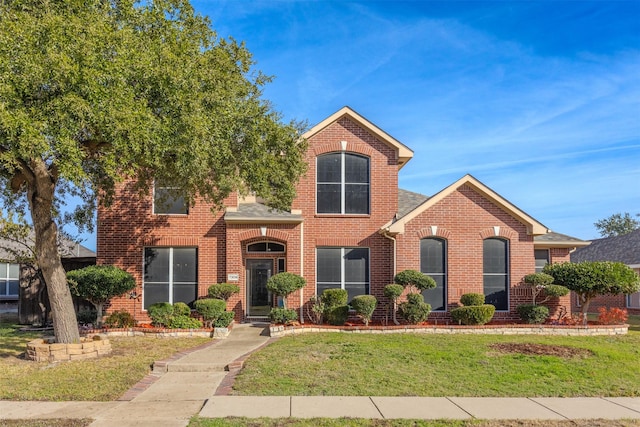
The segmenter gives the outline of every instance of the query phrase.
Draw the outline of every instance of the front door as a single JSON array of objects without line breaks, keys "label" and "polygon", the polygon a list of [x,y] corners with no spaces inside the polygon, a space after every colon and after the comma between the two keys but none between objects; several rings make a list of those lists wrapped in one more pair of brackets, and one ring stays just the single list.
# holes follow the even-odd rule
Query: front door
[{"label": "front door", "polygon": [[249,316],[268,316],[272,306],[272,298],[270,292],[267,291],[266,284],[272,274],[273,264],[273,260],[269,259],[246,259],[246,265],[247,269],[246,273],[247,305],[247,312]]}]

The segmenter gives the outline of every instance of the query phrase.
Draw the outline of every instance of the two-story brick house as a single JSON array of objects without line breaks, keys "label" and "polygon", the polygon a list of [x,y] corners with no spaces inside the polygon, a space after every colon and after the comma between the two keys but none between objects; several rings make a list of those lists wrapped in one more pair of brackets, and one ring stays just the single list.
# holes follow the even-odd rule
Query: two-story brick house
[{"label": "two-story brick house", "polygon": [[[347,290],[350,298],[360,294],[371,294],[384,301],[383,290],[397,272],[407,269],[421,270],[434,278],[439,286],[423,294],[434,310],[432,318],[448,319],[449,310],[458,304],[461,294],[469,292],[485,293],[488,302],[497,305],[497,319],[514,319],[516,306],[531,299],[530,293],[519,286],[523,276],[538,270],[547,262],[569,261],[570,251],[589,242],[551,232],[544,226],[471,176],[467,175],[431,197],[398,189],[398,172],[414,155],[410,149],[348,107],[344,107],[311,129],[304,135],[309,145],[306,155],[308,170],[297,185],[297,196],[289,212],[273,211],[255,198],[228,197],[225,212],[212,213],[208,204],[200,203],[188,208],[180,199],[163,198],[167,188],[155,187],[153,196],[141,199],[130,182],[117,187],[115,202],[109,209],[98,209],[98,264],[114,264],[134,274],[142,301],[123,298],[113,300],[111,309],[128,309],[139,320],[147,320],[146,308],[155,301],[190,302],[205,294],[212,283],[227,282],[239,284],[241,292],[230,300],[228,308],[235,311],[237,320],[265,317],[275,301],[265,288],[266,279],[277,272],[288,271],[305,276],[308,285],[287,299],[291,308],[299,309],[303,319],[303,308],[310,298],[328,288],[339,287]],[[559,303],[569,306],[568,296]]]}]

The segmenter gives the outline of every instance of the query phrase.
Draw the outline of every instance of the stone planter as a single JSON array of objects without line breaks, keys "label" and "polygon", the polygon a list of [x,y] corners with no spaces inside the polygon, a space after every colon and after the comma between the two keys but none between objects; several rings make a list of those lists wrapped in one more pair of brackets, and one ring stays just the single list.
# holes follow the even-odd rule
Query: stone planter
[{"label": "stone planter", "polygon": [[96,358],[99,356],[110,354],[112,350],[110,342],[105,335],[99,334],[81,338],[79,343],[64,344],[60,343],[56,343],[54,337],[47,337],[31,341],[27,344],[26,359],[39,362],[54,362],[80,360]]}]

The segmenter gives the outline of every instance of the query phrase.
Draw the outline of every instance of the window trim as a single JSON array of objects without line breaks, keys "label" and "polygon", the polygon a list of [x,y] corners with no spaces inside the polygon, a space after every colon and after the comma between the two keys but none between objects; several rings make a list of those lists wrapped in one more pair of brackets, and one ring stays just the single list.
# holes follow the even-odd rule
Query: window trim
[{"label": "window trim", "polygon": [[[286,245],[281,243],[270,240],[261,240],[256,242],[247,243],[245,249],[246,253],[253,254],[269,253],[270,254],[286,254]],[[249,250],[249,247],[260,243],[266,243],[266,250],[264,251]],[[275,251],[269,250],[269,244],[273,244],[278,245],[283,247],[283,251]]]},{"label": "window trim", "polygon": [[[4,277],[0,277],[0,283],[4,283],[4,289],[0,293],[0,298],[5,299],[13,299],[19,297],[20,279],[20,264],[16,263],[6,262],[2,262],[6,267],[6,273]],[[10,286],[10,282],[17,281],[18,283],[18,294],[9,294]],[[11,265],[17,265],[18,267],[17,271],[18,271],[17,277],[12,277],[10,273],[11,269]]]},{"label": "window trim", "polygon": [[[315,196],[315,211],[316,215],[325,216],[348,216],[365,217],[371,215],[371,157],[353,152],[339,151],[341,152],[329,152],[318,155],[315,159],[316,163]],[[341,163],[340,166],[340,212],[318,212],[319,196],[318,198],[319,185],[324,184],[338,184],[334,182],[321,182],[318,180],[319,170],[318,161],[320,157],[340,154]],[[346,184],[368,185],[368,196],[366,213],[346,213]],[[367,160],[368,174],[368,183],[346,182],[346,155],[359,157]]]},{"label": "window trim", "polygon": [[185,212],[183,213],[178,213],[156,212],[156,188],[161,189],[177,190],[181,188],[179,186],[163,185],[159,185],[155,179],[153,183],[152,198],[152,215],[169,216],[188,216],[189,212],[189,207],[187,203],[183,200],[184,204],[184,208]]},{"label": "window trim", "polygon": [[[498,309],[496,306],[496,312],[505,312],[505,313],[510,311],[510,246],[510,242],[508,239],[497,237],[490,237],[482,240],[483,244],[483,292],[486,296],[485,285],[484,280],[486,276],[505,276],[505,288],[507,300],[507,305],[506,309]],[[505,250],[505,273],[484,273],[484,257],[485,253],[484,248],[484,242],[488,240],[498,240],[504,242],[506,247]]]},{"label": "window trim", "polygon": [[420,271],[425,274],[432,276],[432,274],[430,273],[423,272],[421,267],[422,261],[422,240],[432,240],[441,241],[443,244],[443,274],[437,273],[435,274],[443,276],[443,286],[444,296],[443,294],[444,302],[443,300],[444,310],[432,310],[432,312],[439,313],[444,313],[448,312],[448,240],[441,237],[433,236],[429,236],[419,240],[420,266]]},{"label": "window trim", "polygon": [[[340,258],[341,262],[340,271],[340,289],[346,289],[345,272],[345,249],[367,249],[367,276],[369,279],[367,283],[365,283],[367,291],[365,295],[371,295],[371,251],[370,247],[354,246],[316,246],[315,257],[315,295],[318,296],[318,249],[340,249]],[[324,283],[336,283],[334,282],[321,282]],[[359,282],[348,282],[351,283],[361,283]]]},{"label": "window trim", "polygon": [[[543,248],[535,249],[534,247],[534,263],[538,261],[539,258],[536,257],[536,251],[546,251],[547,255],[546,259],[547,263],[546,265],[551,263],[550,250],[547,248]],[[539,273],[542,272],[542,269],[538,270],[538,266],[534,264],[535,273]]]},{"label": "window trim", "polygon": [[[145,254],[147,249],[169,249],[169,261],[168,259],[169,266],[168,273],[169,303],[174,304],[173,297],[173,284],[192,284],[188,282],[173,282],[173,251],[175,248],[182,249],[195,249],[196,261],[195,271],[196,275],[196,280],[194,284],[196,289],[196,298],[198,297],[199,277],[198,278],[199,262],[199,251],[197,246],[144,246],[142,253],[142,288],[141,307],[143,312],[147,312],[145,305],[145,287],[147,282],[145,280]],[[165,283],[163,282],[148,282],[151,283]]]}]

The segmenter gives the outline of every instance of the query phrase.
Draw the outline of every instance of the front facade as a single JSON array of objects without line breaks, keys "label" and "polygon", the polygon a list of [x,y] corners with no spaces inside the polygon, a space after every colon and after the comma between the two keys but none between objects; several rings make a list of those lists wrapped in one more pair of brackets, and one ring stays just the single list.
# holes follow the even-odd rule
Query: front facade
[{"label": "front facade", "polygon": [[[485,293],[488,302],[497,305],[496,319],[517,319],[516,306],[531,301],[531,292],[521,286],[522,277],[540,269],[545,263],[568,261],[570,252],[587,242],[552,232],[468,174],[432,197],[398,189],[398,172],[414,156],[411,150],[346,106],[314,127],[304,135],[310,145],[305,157],[310,167],[297,186],[297,196],[289,212],[272,211],[253,196],[242,199],[233,194],[225,201],[226,211],[213,213],[204,202],[188,208],[178,198],[165,197],[167,188],[155,187],[153,196],[140,199],[131,182],[118,186],[114,205],[107,209],[100,207],[98,215],[97,264],[114,264],[132,273],[138,282],[137,298],[113,299],[110,310],[125,309],[133,313],[137,320],[147,321],[146,308],[156,302],[191,302],[205,295],[210,284],[224,282],[239,284],[241,292],[228,301],[228,310],[235,310],[236,320],[266,317],[277,301],[265,290],[266,281],[272,275],[286,270],[306,278],[307,286],[288,298],[289,308],[297,308],[303,321],[310,298],[326,289],[337,287],[346,289],[350,299],[359,294],[371,294],[384,301],[383,290],[397,272],[407,269],[420,270],[434,278],[439,287],[423,292],[433,309],[432,318],[448,321],[450,309],[458,305],[460,296],[469,292]],[[378,319],[384,315],[382,307],[375,312]],[[568,298],[557,303],[568,307]]]}]

